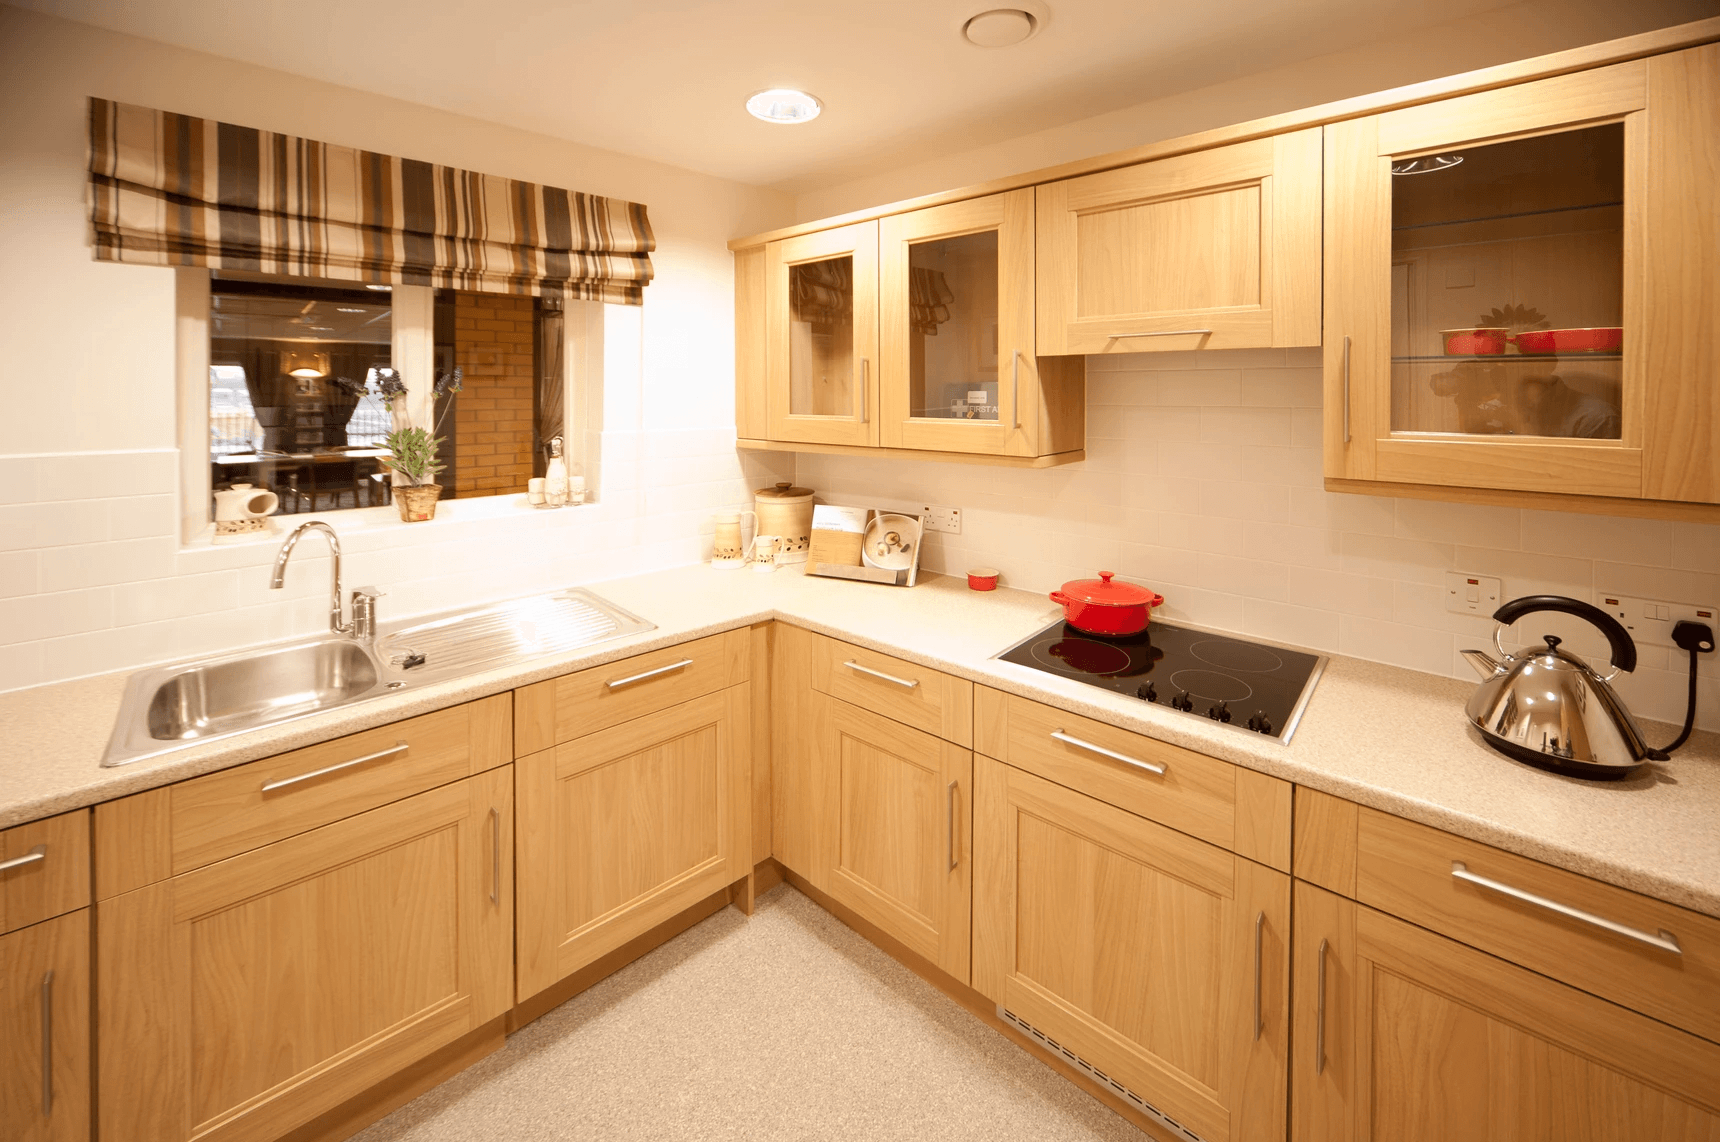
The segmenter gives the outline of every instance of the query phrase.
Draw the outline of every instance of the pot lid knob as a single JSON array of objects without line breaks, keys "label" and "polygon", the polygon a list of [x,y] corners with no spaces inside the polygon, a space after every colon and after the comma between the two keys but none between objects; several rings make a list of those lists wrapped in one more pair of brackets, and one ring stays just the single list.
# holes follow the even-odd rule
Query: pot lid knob
[{"label": "pot lid knob", "polygon": [[1115,574],[1113,571],[1100,571],[1099,573],[1100,577],[1104,584],[1109,585]]},{"label": "pot lid knob", "polygon": [[1556,651],[1562,640],[1560,637],[1552,635],[1543,636],[1549,651]]}]

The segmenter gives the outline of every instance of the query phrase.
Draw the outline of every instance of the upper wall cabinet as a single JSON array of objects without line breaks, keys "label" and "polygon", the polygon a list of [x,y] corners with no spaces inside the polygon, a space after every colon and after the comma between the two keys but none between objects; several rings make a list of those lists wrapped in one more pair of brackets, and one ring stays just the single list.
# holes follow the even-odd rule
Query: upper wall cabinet
[{"label": "upper wall cabinet", "polygon": [[1720,306],[1716,264],[1720,235],[1720,48],[1710,46],[1398,110],[1326,127],[1325,474],[1340,479],[1638,499],[1720,502],[1720,355],[1712,333]]},{"label": "upper wall cabinet", "polygon": [[1034,340],[1034,188],[1026,188],[769,242],[737,253],[737,422],[743,446],[884,449],[1036,466],[1081,458],[1084,426],[1084,362],[1037,358]]},{"label": "upper wall cabinet", "polygon": [[1320,341],[1321,136],[1317,127],[1044,185],[1037,188],[1038,348],[1043,355],[1315,345]]}]

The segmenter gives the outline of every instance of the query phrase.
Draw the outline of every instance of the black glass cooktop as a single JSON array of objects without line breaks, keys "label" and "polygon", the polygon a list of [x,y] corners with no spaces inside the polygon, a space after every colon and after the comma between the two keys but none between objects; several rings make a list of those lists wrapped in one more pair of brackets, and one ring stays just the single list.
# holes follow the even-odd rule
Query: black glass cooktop
[{"label": "black glass cooktop", "polygon": [[1001,659],[1093,685],[1179,711],[1289,741],[1326,661],[1320,656],[1156,621],[1145,631],[1134,636],[1108,637],[1087,634],[1064,622],[1055,623],[997,656]]}]

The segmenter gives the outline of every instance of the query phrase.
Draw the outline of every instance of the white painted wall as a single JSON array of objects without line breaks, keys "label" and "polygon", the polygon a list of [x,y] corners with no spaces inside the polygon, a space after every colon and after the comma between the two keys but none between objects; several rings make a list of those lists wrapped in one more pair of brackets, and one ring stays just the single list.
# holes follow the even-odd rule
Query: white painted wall
[{"label": "white painted wall", "polygon": [[[925,566],[958,574],[973,566],[997,566],[1006,585],[1044,591],[1108,568],[1165,594],[1165,617],[1465,679],[1475,677],[1456,651],[1489,645],[1491,621],[1444,610],[1443,575],[1449,569],[1501,576],[1506,599],[1547,592],[1595,601],[1601,592],[1720,605],[1720,527],[1326,493],[1321,476],[1321,374],[1319,349],[1161,353],[1088,357],[1088,459],[1077,465],[1038,471],[931,462],[902,463],[802,454],[795,476],[827,502],[916,510],[927,504],[962,508],[963,533],[927,535]],[[1634,711],[1644,717],[1681,721],[1685,707],[1688,659],[1683,652],[1643,645],[1639,669],[1615,683]],[[1520,623],[1526,637],[1560,633],[1581,653],[1605,657],[1606,643],[1585,624],[1553,614]],[[1704,655],[1699,725],[1720,730],[1720,670]]]},{"label": "white painted wall", "polygon": [[[0,6],[0,305],[0,690],[31,685],[318,630],[326,610],[328,564],[307,542],[281,593],[265,589],[274,543],[182,549],[175,535],[176,473],[173,270],[94,263],[89,254],[85,208],[86,97],[94,95],[647,203],[659,246],[644,308],[606,307],[603,347],[603,503],[574,511],[534,513],[483,500],[447,503],[435,524],[379,527],[350,512],[328,516],[345,538],[348,584],[376,582],[390,591],[385,618],[695,560],[701,555],[701,526],[715,507],[744,505],[749,489],[786,476],[791,460],[738,457],[733,448],[733,304],[728,237],[786,222],[787,197],[686,171]],[[411,66],[381,48],[378,67]]]},{"label": "white painted wall", "polygon": [[[863,177],[802,191],[795,196],[795,221],[806,221],[977,183],[1161,140],[1480,68],[1720,15],[1720,0],[1529,0],[1500,10],[1281,67],[1239,77],[970,150],[954,152],[926,162],[878,170]],[[1007,53],[999,53],[999,66],[1007,66]]]}]

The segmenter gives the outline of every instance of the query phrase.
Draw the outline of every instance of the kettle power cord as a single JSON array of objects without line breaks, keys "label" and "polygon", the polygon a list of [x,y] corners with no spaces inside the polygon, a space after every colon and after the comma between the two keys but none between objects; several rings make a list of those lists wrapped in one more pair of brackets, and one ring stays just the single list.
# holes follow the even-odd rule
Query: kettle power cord
[{"label": "kettle power cord", "polygon": [[1685,744],[1693,729],[1697,703],[1698,658],[1700,653],[1714,651],[1715,640],[1712,628],[1706,624],[1682,619],[1674,627],[1671,638],[1676,645],[1689,651],[1690,665],[1687,711],[1681,732],[1675,740],[1663,748],[1649,750],[1646,755],[1650,760],[1667,761],[1672,752]]}]

